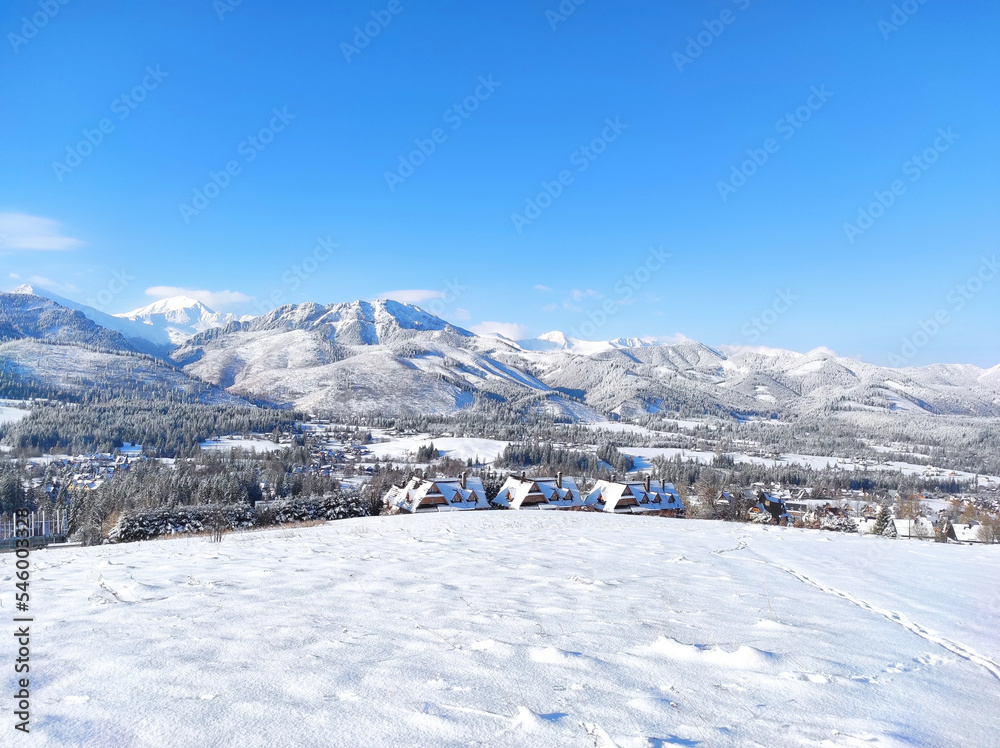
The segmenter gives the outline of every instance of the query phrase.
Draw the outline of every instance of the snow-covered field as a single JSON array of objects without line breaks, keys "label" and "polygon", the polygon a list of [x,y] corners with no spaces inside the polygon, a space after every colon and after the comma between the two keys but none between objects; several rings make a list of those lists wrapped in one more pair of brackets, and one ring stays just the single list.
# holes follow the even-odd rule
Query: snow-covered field
[{"label": "snow-covered field", "polygon": [[5,406],[0,406],[0,424],[15,422],[20,420],[28,415],[28,410]]},{"label": "snow-covered field", "polygon": [[388,441],[381,441],[366,446],[370,452],[381,460],[396,460],[413,459],[418,449],[433,442],[435,447],[443,457],[450,457],[464,461],[479,458],[485,463],[493,462],[509,442],[490,439],[457,437],[432,438],[427,434],[398,437],[390,437]]},{"label": "snow-covered field", "polygon": [[246,438],[231,436],[226,436],[219,439],[215,439],[202,442],[200,446],[203,451],[221,451],[227,453],[233,449],[252,450],[259,452],[268,452],[279,451],[285,447],[263,437],[255,438]]},{"label": "snow-covered field", "polygon": [[[338,521],[323,526],[229,535],[219,545],[200,538],[33,552],[32,736],[17,743],[38,746],[622,746],[996,746],[1000,687],[1000,591],[995,583],[1000,547],[953,546],[721,523],[579,513],[487,512]],[[13,556],[0,555],[1,607],[11,610]],[[7,637],[1,656],[13,659],[13,637]]]}]

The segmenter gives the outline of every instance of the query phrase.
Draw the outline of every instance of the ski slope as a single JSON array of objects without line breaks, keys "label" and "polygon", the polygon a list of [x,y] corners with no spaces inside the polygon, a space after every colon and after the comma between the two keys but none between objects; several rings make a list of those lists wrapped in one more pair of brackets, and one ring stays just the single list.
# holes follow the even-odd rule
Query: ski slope
[{"label": "ski slope", "polygon": [[[996,746],[996,715],[1000,706],[1000,594],[995,579],[1000,547],[939,545],[782,528],[588,513],[483,512],[348,520],[315,527],[227,535],[219,545],[200,538],[33,552],[33,725],[29,746],[621,746]],[[13,556],[0,555],[0,604],[11,610]],[[12,659],[14,641],[8,636],[0,654]]]}]

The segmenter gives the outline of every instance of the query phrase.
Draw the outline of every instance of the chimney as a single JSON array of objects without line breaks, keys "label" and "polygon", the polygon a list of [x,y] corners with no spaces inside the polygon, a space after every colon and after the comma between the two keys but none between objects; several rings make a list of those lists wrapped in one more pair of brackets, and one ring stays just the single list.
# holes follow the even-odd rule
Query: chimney
[{"label": "chimney", "polygon": [[561,489],[563,486],[563,474],[561,471],[556,473],[556,483],[557,487]]},{"label": "chimney", "polygon": [[647,493],[650,492],[651,482],[651,476],[647,472],[644,479],[644,488]]},{"label": "chimney", "polygon": [[520,477],[521,480],[525,480],[526,478],[526,471],[522,470]]},{"label": "chimney", "polygon": [[460,486],[464,491],[467,487],[467,473],[463,472],[459,475],[460,479]]}]

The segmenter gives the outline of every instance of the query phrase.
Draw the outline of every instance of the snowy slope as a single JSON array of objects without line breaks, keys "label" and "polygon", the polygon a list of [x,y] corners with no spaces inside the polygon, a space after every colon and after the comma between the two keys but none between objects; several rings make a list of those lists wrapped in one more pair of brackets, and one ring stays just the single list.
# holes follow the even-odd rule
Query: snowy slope
[{"label": "snowy slope", "polygon": [[156,329],[133,320],[120,318],[100,311],[84,304],[72,301],[45,289],[38,289],[28,284],[24,284],[14,289],[13,294],[32,295],[50,300],[63,307],[81,312],[84,316],[106,329],[121,333],[135,350],[162,357],[166,356],[173,344],[165,331]]},{"label": "snowy slope", "polygon": [[[1000,603],[994,577],[1000,548],[941,545],[759,526],[582,513],[484,512],[339,521],[321,527],[228,535],[220,545],[197,539],[33,552],[33,597],[42,612],[32,627],[33,745],[232,746],[642,746],[994,746],[1000,702],[1000,643],[995,632]],[[13,555],[0,555],[0,604],[12,608]],[[15,642],[9,636],[1,649],[11,659]]]},{"label": "snowy slope", "polygon": [[62,393],[81,395],[91,391],[119,391],[135,397],[158,396],[166,391],[215,404],[246,404],[235,396],[209,384],[197,381],[159,360],[126,352],[118,353],[97,351],[72,345],[53,345],[27,339],[0,342],[0,366],[10,369],[27,380],[52,387]]},{"label": "snowy slope", "polygon": [[[554,331],[528,341],[476,335],[410,304],[388,301],[286,305],[260,317],[237,319],[215,313],[194,299],[165,299],[113,320],[129,348],[151,352],[135,345],[135,327],[147,330],[150,338],[181,341],[169,356],[188,373],[245,397],[339,415],[449,413],[487,403],[503,402],[519,412],[542,412],[590,422],[612,414],[627,418],[674,411],[688,417],[719,413],[750,416],[831,416],[855,422],[887,415],[904,418],[940,415],[1000,417],[1000,366],[989,370],[955,364],[893,369],[848,359],[822,347],[806,353],[764,348],[718,350],[690,339],[669,345],[642,338],[621,338],[610,341],[581,341]],[[0,297],[0,315],[19,298],[39,298],[25,295]]]},{"label": "snowy slope", "polygon": [[512,342],[480,336],[452,325],[412,305],[393,301],[361,301],[323,306],[315,304],[287,305],[247,323],[192,338],[171,356],[191,374],[242,395],[253,396],[306,409],[352,415],[367,414],[394,415],[424,413],[448,413],[472,406],[478,394],[513,401],[537,402],[537,408],[584,419],[598,418],[595,412],[572,402],[521,368],[520,349]]},{"label": "snowy slope", "polygon": [[540,409],[588,421],[607,412],[629,417],[680,409],[687,413],[808,414],[831,412],[1000,416],[1000,375],[971,366],[944,365],[896,370],[851,360],[822,348],[804,354],[774,349],[734,350],[728,354],[692,340],[667,345],[645,338],[623,338],[611,341],[581,341],[555,331],[530,340],[513,341],[501,336],[477,336],[410,305],[383,301],[329,305],[304,304],[282,307],[245,325],[189,341],[172,356],[191,372],[240,394],[308,408],[355,414],[378,411],[386,414],[454,411],[471,405],[479,395],[515,402],[537,402]]}]

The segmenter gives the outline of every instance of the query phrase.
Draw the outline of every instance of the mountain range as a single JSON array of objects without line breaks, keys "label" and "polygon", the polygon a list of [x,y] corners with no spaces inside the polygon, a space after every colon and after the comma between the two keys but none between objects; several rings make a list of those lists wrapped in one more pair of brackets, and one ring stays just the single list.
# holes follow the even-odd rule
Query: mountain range
[{"label": "mountain range", "polygon": [[955,363],[895,369],[844,358],[824,348],[805,353],[778,350],[722,351],[691,340],[666,345],[650,339],[626,338],[609,341],[581,341],[554,331],[527,341],[477,335],[409,304],[389,300],[285,305],[261,316],[240,318],[215,312],[194,299],[175,297],[114,317],[27,286],[0,296],[0,365],[47,386],[68,389],[97,386],[118,376],[144,381],[156,378],[167,388],[198,392],[213,399],[245,399],[337,415],[447,413],[502,404],[523,412],[540,412],[580,422],[613,417],[632,419],[648,414],[715,415],[769,418],[835,412],[1000,416],[1000,366],[989,369]]}]

